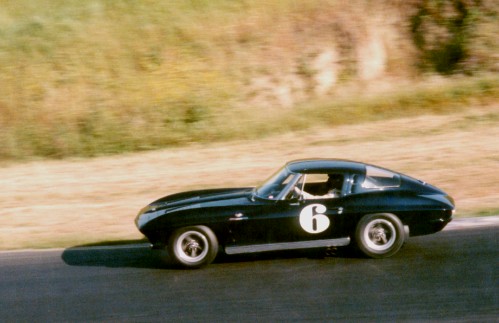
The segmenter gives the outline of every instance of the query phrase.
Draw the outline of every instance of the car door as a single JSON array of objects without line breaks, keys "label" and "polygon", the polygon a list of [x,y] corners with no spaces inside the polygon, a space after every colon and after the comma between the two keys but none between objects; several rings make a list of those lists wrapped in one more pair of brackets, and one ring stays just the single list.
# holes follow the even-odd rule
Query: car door
[{"label": "car door", "polygon": [[299,220],[300,238],[308,240],[319,239],[326,239],[346,236],[343,226],[344,210],[343,204],[346,193],[348,191],[349,177],[347,173],[334,172],[332,171],[327,173],[311,174],[304,175],[303,182],[298,183],[302,188],[302,197],[299,204],[295,206],[295,214]]},{"label": "car door", "polygon": [[[300,248],[300,242],[309,242],[315,240],[320,240],[345,236],[342,232],[338,218],[342,213],[342,197],[308,199],[293,197],[289,193],[288,196],[278,200],[256,200],[253,207],[233,217],[230,226],[230,245],[237,246],[264,244],[284,244],[282,248],[289,247],[288,243],[293,243],[292,247]],[[297,179],[289,186],[301,185]],[[310,245],[305,243],[304,247]],[[288,187],[288,191],[292,188]]]}]

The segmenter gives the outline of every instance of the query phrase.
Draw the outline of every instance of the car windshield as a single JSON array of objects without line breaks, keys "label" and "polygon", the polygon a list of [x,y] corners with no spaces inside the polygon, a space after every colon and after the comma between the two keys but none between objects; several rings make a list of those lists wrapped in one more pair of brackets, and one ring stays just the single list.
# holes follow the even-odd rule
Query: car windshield
[{"label": "car windshield", "polygon": [[258,197],[269,199],[276,199],[281,192],[287,185],[296,174],[290,171],[284,166],[275,173],[261,185],[257,187],[255,192]]}]

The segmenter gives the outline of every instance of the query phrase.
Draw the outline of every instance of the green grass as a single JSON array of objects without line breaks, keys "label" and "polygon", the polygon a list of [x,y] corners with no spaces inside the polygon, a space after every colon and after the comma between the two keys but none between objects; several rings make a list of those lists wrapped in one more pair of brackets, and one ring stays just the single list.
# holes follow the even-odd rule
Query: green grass
[{"label": "green grass", "polygon": [[[373,10],[381,18],[397,12],[409,22],[411,6],[357,1],[347,3],[336,1],[282,1],[188,0],[157,1],[93,0],[0,0],[0,143],[0,159],[23,159],[37,157],[60,158],[72,156],[94,156],[182,145],[187,143],[252,138],[293,130],[303,130],[316,124],[335,125],[426,113],[448,113],[471,105],[495,103],[498,97],[497,76],[480,76],[489,71],[498,48],[494,29],[497,25],[497,5],[488,1],[473,7],[473,25],[469,33],[474,38],[467,46],[467,61],[460,62],[472,76],[466,79],[451,80],[438,87],[401,88],[375,95],[360,95],[362,85],[348,96],[338,94],[358,83],[356,59],[357,41],[376,28],[395,28],[390,32],[399,32],[400,42],[394,41],[388,47],[387,75],[415,81],[426,74],[416,69],[418,58],[410,44],[411,35],[402,21],[394,27],[374,25],[367,13]],[[306,89],[313,85],[315,72],[310,63],[322,50],[332,45],[339,50],[338,85],[325,97],[317,97],[305,91],[304,99],[294,101],[292,107],[282,107],[269,100],[252,101],[253,97],[263,92],[276,90],[280,82],[288,78],[300,79]],[[262,75],[274,81],[266,89],[254,88],[253,81]]]}]

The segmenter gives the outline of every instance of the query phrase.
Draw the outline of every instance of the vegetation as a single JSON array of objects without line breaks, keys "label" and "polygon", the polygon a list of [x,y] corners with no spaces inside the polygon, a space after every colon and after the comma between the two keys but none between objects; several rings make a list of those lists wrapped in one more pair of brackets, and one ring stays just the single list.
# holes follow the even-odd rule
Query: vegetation
[{"label": "vegetation", "polygon": [[[37,156],[56,158],[71,156],[91,156],[152,149],[198,142],[261,137],[269,134],[306,128],[318,124],[335,125],[426,113],[447,113],[473,106],[496,102],[498,97],[497,56],[498,3],[492,0],[375,1],[295,0],[265,1],[226,0],[118,1],[104,0],[0,0],[0,159],[19,159]],[[443,74],[444,80],[434,77]]]},{"label": "vegetation", "polygon": [[[0,191],[0,250],[26,248],[68,247],[90,243],[131,240],[143,238],[134,223],[134,217],[144,205],[162,196],[179,192],[206,188],[247,187],[256,185],[289,160],[311,157],[336,157],[367,162],[405,173],[441,188],[455,199],[457,208],[456,217],[499,215],[499,172],[495,172],[499,158],[497,143],[499,136],[499,108],[495,105],[466,110],[448,115],[429,115],[401,118],[335,127],[314,126],[306,131],[272,135],[253,141],[244,140],[228,142],[196,143],[180,147],[146,152],[88,158],[72,158],[65,160],[38,160],[20,163],[6,162],[0,168],[0,180],[4,189]],[[490,226],[499,220],[497,216],[492,218]]]}]

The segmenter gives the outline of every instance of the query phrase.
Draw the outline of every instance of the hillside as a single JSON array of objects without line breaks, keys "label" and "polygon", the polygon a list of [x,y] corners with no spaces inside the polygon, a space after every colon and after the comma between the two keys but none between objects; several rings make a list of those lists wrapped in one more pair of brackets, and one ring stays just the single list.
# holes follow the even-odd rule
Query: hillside
[{"label": "hillside", "polygon": [[205,142],[253,138],[321,125],[330,126],[427,113],[449,113],[495,102],[498,98],[498,3],[492,0],[403,1],[399,0],[385,1],[283,0],[277,1],[193,0],[151,1],[1,0],[0,16],[0,160],[14,160],[38,157],[62,158],[73,156],[92,156],[183,145],[193,142]]}]

